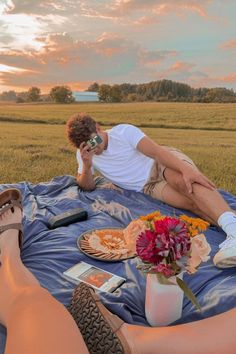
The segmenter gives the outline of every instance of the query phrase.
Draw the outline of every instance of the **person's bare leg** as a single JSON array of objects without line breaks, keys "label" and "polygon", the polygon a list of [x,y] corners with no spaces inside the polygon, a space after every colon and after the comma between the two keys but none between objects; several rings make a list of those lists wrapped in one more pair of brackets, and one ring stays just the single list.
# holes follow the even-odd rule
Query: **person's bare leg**
[{"label": "person's bare leg", "polygon": [[121,328],[122,333],[130,345],[130,349],[134,348],[132,354],[195,354],[234,354],[236,350],[235,322],[236,318],[236,309],[233,309],[222,314],[198,321],[190,323],[168,327],[161,327],[157,328],[143,327],[125,324]]},{"label": "person's bare leg", "polygon": [[[66,309],[57,300],[52,297],[48,291],[42,288],[36,279],[26,268],[21,262],[18,244],[18,231],[11,229],[3,232],[0,236],[0,305],[0,322],[7,327],[7,340],[5,354],[50,354],[54,353],[61,354],[88,354],[87,349],[80,333],[76,325]],[[21,222],[22,217],[20,208],[14,207],[14,213],[10,210],[6,211],[3,215],[0,215],[0,225],[4,225]]]},{"label": "person's bare leg", "polygon": [[227,211],[234,211],[230,207],[222,197],[217,190],[211,190],[199,184],[195,183],[193,185],[193,193],[189,194],[181,174],[173,170],[166,168],[164,174],[166,180],[170,185],[174,189],[183,195],[187,198],[194,202],[200,211],[204,215],[208,216],[216,225],[218,219],[221,214]]},{"label": "person's bare leg", "polygon": [[[185,196],[176,190],[168,183],[164,186],[164,187],[161,194],[162,194],[162,200],[167,204],[172,206],[176,208],[184,209],[192,212],[203,219],[207,221],[211,224],[216,224],[216,222],[207,215],[202,211],[201,211],[195,203],[195,202]],[[155,195],[152,196],[155,197]]]}]

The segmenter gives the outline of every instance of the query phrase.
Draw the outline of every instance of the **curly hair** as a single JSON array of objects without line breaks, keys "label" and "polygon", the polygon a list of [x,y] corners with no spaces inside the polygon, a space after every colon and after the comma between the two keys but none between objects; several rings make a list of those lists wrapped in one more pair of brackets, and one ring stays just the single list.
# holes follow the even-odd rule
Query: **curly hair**
[{"label": "curly hair", "polygon": [[67,128],[67,135],[70,142],[77,148],[79,148],[80,144],[83,142],[85,142],[90,139],[92,133],[96,133],[96,124],[95,120],[86,113],[77,113],[73,115],[72,115],[69,119],[66,126]]}]

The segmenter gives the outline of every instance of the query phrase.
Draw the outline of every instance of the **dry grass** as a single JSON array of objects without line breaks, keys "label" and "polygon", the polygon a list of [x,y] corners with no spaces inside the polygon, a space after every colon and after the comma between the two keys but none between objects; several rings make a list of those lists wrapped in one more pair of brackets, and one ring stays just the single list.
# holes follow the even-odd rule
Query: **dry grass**
[{"label": "dry grass", "polygon": [[236,130],[236,104],[216,104],[182,103],[148,103],[107,104],[99,103],[82,103],[66,105],[54,104],[22,104],[0,105],[0,121],[11,121],[39,123],[64,124],[70,115],[76,112],[84,111],[89,113],[96,119],[106,124],[130,123],[142,126],[149,125],[157,127],[186,128],[190,129]]},{"label": "dry grass", "polygon": [[[69,144],[66,138],[64,125],[9,123],[5,122],[1,122],[0,149],[1,162],[0,169],[0,183],[15,183],[21,181],[29,181],[35,183],[47,181],[56,176],[67,174],[75,175],[77,170],[75,155],[75,150]],[[143,130],[158,143],[174,146],[181,149],[193,159],[202,171],[210,177],[219,187],[236,194],[235,178],[236,174],[236,131],[213,131],[172,129],[144,128]]]}]

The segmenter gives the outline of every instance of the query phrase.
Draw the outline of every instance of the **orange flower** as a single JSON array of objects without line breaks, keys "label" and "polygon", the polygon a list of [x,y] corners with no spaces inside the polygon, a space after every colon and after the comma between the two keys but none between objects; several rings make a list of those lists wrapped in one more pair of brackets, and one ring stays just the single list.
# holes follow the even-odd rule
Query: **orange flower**
[{"label": "orange flower", "polygon": [[180,219],[185,222],[189,230],[190,236],[192,236],[193,237],[206,230],[209,225],[209,223],[199,218],[193,218],[186,215],[182,215],[181,214]]},{"label": "orange flower", "polygon": [[140,218],[139,219],[143,221],[151,221],[159,219],[161,216],[162,218],[160,211],[157,211],[153,212],[144,216],[140,216]]}]

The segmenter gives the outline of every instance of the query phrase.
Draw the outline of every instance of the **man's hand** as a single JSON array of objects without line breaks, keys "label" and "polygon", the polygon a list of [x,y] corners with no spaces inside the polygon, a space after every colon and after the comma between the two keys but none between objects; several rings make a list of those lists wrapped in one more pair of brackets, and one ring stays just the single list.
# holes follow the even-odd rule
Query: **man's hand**
[{"label": "man's hand", "polygon": [[212,181],[211,181],[197,169],[193,168],[189,165],[188,167],[186,164],[186,166],[182,172],[182,175],[188,191],[191,194],[193,191],[192,183],[197,183],[211,190],[215,190],[217,188],[216,187]]},{"label": "man's hand", "polygon": [[93,150],[91,151],[90,152],[89,147],[84,141],[82,144],[81,142],[79,149],[80,147],[80,152],[83,163],[83,166],[87,169],[91,169],[92,165],[92,158],[94,154]]}]

